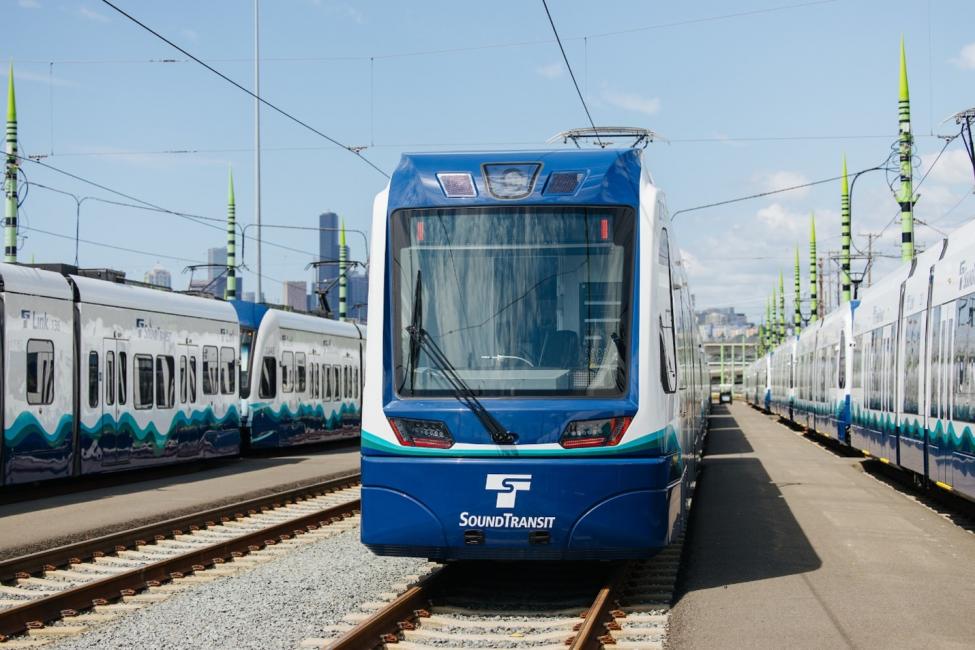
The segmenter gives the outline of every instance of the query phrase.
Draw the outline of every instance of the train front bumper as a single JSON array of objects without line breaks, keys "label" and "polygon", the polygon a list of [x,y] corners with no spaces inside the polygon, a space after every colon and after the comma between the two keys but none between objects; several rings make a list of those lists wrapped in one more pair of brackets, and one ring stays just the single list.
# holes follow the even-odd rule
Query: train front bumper
[{"label": "train front bumper", "polygon": [[451,559],[615,559],[647,557],[666,545],[683,520],[681,481],[682,471],[675,456],[656,458],[434,458],[367,456],[362,457],[362,542],[376,554]]}]

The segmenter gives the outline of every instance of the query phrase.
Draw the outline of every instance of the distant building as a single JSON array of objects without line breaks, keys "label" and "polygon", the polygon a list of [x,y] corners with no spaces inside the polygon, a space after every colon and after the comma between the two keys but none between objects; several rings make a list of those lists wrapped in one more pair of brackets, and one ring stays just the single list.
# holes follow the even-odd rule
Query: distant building
[{"label": "distant building", "polygon": [[350,273],[348,277],[348,285],[347,300],[348,316],[357,320],[365,322],[368,318],[368,273]]},{"label": "distant building", "polygon": [[305,311],[307,307],[307,281],[286,281],[284,285],[283,304],[296,311]]},{"label": "distant building", "polygon": [[739,341],[743,337],[747,339],[755,335],[757,329],[755,325],[749,322],[745,314],[738,312],[732,307],[725,308],[709,308],[696,312],[696,320],[701,337],[706,341],[723,340],[732,340]]},{"label": "distant building", "polygon": [[167,288],[172,289],[172,278],[171,273],[159,264],[157,263],[150,271],[146,272],[144,279],[146,283]]},{"label": "distant building", "polygon": [[226,288],[226,275],[227,253],[226,247],[208,248],[207,255],[207,278],[209,285],[208,292],[220,298],[224,296]]},{"label": "distant building", "polygon": [[244,292],[243,294],[242,292],[243,300],[246,301],[251,302],[255,302],[255,293],[253,292]]},{"label": "distant building", "polygon": [[338,285],[335,281],[338,277],[339,241],[339,216],[333,212],[325,212],[319,215],[318,225],[319,229],[319,261],[328,262],[317,267],[316,281],[318,285],[312,292],[334,285],[327,293],[328,303],[332,311],[337,314],[338,308]]}]

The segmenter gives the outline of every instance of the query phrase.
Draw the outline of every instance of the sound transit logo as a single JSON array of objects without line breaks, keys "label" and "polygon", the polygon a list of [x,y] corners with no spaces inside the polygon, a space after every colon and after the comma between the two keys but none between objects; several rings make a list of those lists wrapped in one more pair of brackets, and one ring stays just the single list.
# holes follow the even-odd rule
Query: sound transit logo
[{"label": "sound transit logo", "polygon": [[496,508],[514,508],[518,491],[530,491],[532,475],[526,474],[487,474],[485,489],[489,491],[498,491],[496,502]]},{"label": "sound transit logo", "polygon": [[[554,525],[555,516],[518,516],[511,512],[494,515],[475,515],[465,512],[460,513],[459,526],[466,528],[504,528],[527,529],[551,529]],[[514,509],[518,492],[529,492],[531,488],[532,474],[486,474],[485,490],[498,492],[496,499],[496,509]]]}]

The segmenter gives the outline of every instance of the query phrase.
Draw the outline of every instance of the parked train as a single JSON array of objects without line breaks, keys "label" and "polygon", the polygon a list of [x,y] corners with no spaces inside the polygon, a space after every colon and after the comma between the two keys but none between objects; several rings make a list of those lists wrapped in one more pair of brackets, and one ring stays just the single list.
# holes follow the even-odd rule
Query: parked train
[{"label": "parked train", "polygon": [[285,312],[250,303],[225,301],[157,290],[87,276],[70,267],[56,266],[56,270],[0,263],[0,356],[2,439],[0,447],[0,480],[7,485],[235,455],[250,447],[284,446],[357,433],[360,408],[361,357],[364,340],[357,325]]},{"label": "parked train", "polygon": [[903,265],[861,293],[860,297],[784,343],[752,365],[746,375],[746,393],[750,402],[915,474],[919,479],[975,500],[975,316],[975,221],[918,255],[913,264]]},{"label": "parked train", "polygon": [[686,522],[686,504],[701,452],[709,401],[706,368],[693,316],[687,278],[673,243],[665,201],[636,148],[634,149],[404,155],[389,184],[375,200],[371,259],[384,265],[370,275],[367,362],[362,437],[362,542],[377,554],[450,559],[541,559],[646,557],[667,544]]}]

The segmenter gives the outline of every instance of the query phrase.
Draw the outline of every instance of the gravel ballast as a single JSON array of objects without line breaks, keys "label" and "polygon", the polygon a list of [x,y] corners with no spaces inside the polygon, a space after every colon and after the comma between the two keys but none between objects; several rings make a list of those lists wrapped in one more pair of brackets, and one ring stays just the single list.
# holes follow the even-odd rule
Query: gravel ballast
[{"label": "gravel ballast", "polygon": [[119,648],[158,649],[294,649],[306,638],[325,636],[325,628],[337,622],[347,613],[358,610],[361,603],[375,599],[404,577],[423,573],[430,565],[423,559],[376,557],[359,543],[359,531],[357,527],[330,538],[297,548],[281,557],[236,575],[217,579],[174,594],[167,600],[151,605],[74,637],[64,639],[45,647],[60,650]]}]

